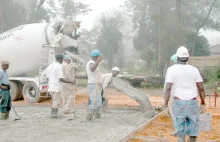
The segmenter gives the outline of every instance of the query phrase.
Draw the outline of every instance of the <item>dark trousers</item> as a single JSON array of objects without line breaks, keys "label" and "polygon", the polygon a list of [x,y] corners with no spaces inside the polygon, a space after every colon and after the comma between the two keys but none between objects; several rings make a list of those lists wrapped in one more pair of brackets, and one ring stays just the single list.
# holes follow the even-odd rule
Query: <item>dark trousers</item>
[{"label": "dark trousers", "polygon": [[10,90],[4,90],[0,89],[0,112],[4,113],[11,110],[11,99]]}]

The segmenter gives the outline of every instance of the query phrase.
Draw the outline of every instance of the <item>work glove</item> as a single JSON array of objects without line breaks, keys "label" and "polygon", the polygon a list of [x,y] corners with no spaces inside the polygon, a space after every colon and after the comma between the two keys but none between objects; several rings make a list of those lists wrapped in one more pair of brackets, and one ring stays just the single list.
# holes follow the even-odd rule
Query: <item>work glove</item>
[{"label": "work glove", "polygon": [[165,116],[170,117],[171,117],[170,113],[169,108],[168,106],[163,106],[164,110],[164,112]]},{"label": "work glove", "polygon": [[203,114],[206,112],[206,105],[202,105],[201,103],[200,108],[200,113]]}]

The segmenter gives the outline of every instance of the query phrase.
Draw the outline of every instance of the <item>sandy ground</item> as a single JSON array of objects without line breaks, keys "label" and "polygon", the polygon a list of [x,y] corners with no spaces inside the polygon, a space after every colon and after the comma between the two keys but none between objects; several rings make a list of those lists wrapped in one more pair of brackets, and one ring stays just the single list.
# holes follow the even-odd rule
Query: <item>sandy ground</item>
[{"label": "sandy ground", "polygon": [[[158,138],[160,138],[159,136],[164,139],[167,139],[171,142],[173,142],[177,141],[177,138],[173,136],[169,135],[171,134],[169,133],[174,131],[172,121],[171,119],[166,117],[162,115],[151,124],[149,125],[151,126],[146,127],[143,131],[136,133],[136,135],[147,136]],[[200,135],[198,138],[199,141],[200,139],[200,142],[205,142],[213,140],[220,141],[220,129],[219,124],[218,124],[220,120],[220,116],[213,116],[212,125],[212,130],[208,132],[203,132],[201,131]],[[131,142],[143,142],[143,141],[136,139]]]},{"label": "sandy ground", "polygon": [[[87,105],[88,98],[88,93],[86,88],[80,88],[78,92],[76,93],[77,113],[78,118],[71,121],[66,120],[71,116],[61,115],[60,119],[57,120],[49,118],[51,102],[51,99],[40,103],[30,104],[26,103],[23,101],[14,102],[14,104],[18,113],[22,119],[19,121],[12,121],[15,117],[12,110],[10,120],[6,122],[1,120],[0,125],[0,132],[3,133],[1,136],[0,142],[21,142],[19,141],[28,142],[45,142],[43,141],[52,142],[57,142],[55,141],[64,142],[82,142],[86,141],[95,142],[116,142],[123,138],[134,130],[149,119],[142,113],[137,110],[121,110],[127,108],[138,108],[139,104],[131,98],[124,94],[113,89],[108,90],[107,96],[109,103],[109,107],[112,109],[110,113],[104,113],[102,119],[96,120],[92,123],[93,122],[85,122],[85,109]],[[162,89],[146,89],[142,91],[145,91],[149,96],[149,98],[153,106],[159,106],[163,105]],[[217,108],[214,108],[214,98],[210,97],[211,107],[207,97],[207,111],[215,115],[220,115],[220,99],[218,96],[217,103]],[[215,126],[220,128],[220,121],[218,120]]]}]

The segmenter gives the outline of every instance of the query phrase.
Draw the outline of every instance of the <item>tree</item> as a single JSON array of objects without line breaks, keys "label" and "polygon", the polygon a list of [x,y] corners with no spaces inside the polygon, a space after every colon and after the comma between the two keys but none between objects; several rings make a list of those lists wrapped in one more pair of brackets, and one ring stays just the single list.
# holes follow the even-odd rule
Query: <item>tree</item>
[{"label": "tree", "polygon": [[[102,25],[100,32],[100,34],[98,38],[96,47],[101,50],[101,51],[106,58],[108,62],[108,66],[109,70],[113,66],[114,62],[119,62],[119,59],[116,58],[116,55],[119,50],[121,53],[121,58],[123,55],[122,51],[123,53],[122,46],[123,48],[122,41],[122,34],[120,30],[120,29],[123,25],[123,21],[121,15],[121,14],[116,12],[114,16],[108,16],[103,15],[100,21]],[[118,64],[122,64],[121,62]]]},{"label": "tree", "polygon": [[80,33],[81,37],[81,47],[83,47],[87,49],[88,53],[91,53],[92,50],[96,44],[96,42],[100,33],[99,29],[100,30],[97,26],[95,26],[90,30],[84,29],[80,30],[83,32]]},{"label": "tree", "polygon": [[207,40],[203,37],[199,36],[199,32],[201,28],[215,29],[219,29],[219,18],[218,16],[220,11],[218,6],[220,6],[219,1],[215,0],[202,0],[198,1],[186,0],[153,0],[155,1],[147,0],[128,0],[124,3],[133,22],[133,28],[137,36],[134,39],[134,45],[135,49],[139,51],[143,54],[145,50],[145,56],[140,57],[151,64],[153,59],[154,58],[147,58],[153,55],[158,57],[157,61],[159,66],[160,63],[170,62],[169,61],[170,56],[174,54],[177,48],[182,45],[185,46],[189,46],[191,55],[208,55]]},{"label": "tree", "polygon": [[[208,40],[203,36],[198,36],[195,46],[195,47],[194,51],[195,50],[194,54],[195,52],[194,56],[209,56],[210,54],[209,47],[211,46],[208,44]],[[187,42],[186,40],[187,46],[188,47],[190,51],[194,48],[194,38],[196,35],[196,33],[190,33],[186,36]]]},{"label": "tree", "polygon": [[63,17],[67,20],[76,20],[76,17],[79,15],[84,15],[89,14],[87,13],[91,11],[91,9],[89,9],[89,5],[84,4],[80,2],[75,2],[72,0],[60,0],[60,4],[62,8],[61,7],[61,11],[63,11],[62,16]]},{"label": "tree", "polygon": [[8,1],[2,0],[0,2],[0,33],[4,32],[19,25],[24,24],[26,22],[26,18],[27,12],[25,8],[21,5],[16,3],[11,0],[6,0]]}]

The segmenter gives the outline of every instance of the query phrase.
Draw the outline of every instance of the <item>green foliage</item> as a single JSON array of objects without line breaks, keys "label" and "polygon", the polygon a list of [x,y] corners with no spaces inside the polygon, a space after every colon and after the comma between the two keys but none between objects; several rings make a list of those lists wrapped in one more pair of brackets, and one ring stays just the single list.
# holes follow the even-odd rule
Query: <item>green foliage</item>
[{"label": "green foliage", "polygon": [[89,14],[87,13],[91,11],[91,9],[89,9],[89,5],[84,4],[80,2],[75,2],[72,0],[60,0],[59,2],[61,5],[62,6],[61,11],[63,11],[63,12],[62,16],[65,17],[66,20],[75,20],[76,18],[76,16],[80,15],[84,15]]},{"label": "green foliage", "polygon": [[208,83],[213,83],[219,81],[220,81],[220,68],[206,68],[203,72],[205,76],[207,79]]},{"label": "green foliage", "polygon": [[[203,36],[198,36],[198,38],[196,42],[195,50],[194,55],[191,56],[209,56],[210,54],[209,47],[211,46],[208,44],[208,40]],[[189,50],[191,51],[194,46],[194,41],[195,33],[189,33],[191,34],[187,34],[186,37],[186,43]]]},{"label": "green foliage", "polygon": [[219,12],[220,1],[216,0],[202,0],[198,1],[182,0],[141,0],[126,0],[125,4],[127,11],[130,16],[132,20],[133,28],[136,33],[133,42],[135,49],[141,53],[141,59],[145,60],[148,64],[148,66],[153,62],[157,61],[157,62],[161,63],[169,62],[169,58],[174,54],[179,46],[187,46],[190,50],[191,54],[197,56],[204,56],[209,55],[209,46],[207,41],[204,36],[199,36],[200,29],[219,29]]},{"label": "green foliage", "polygon": [[[122,41],[122,34],[120,30],[120,29],[123,25],[123,21],[120,13],[115,13],[115,15],[114,16],[110,16],[108,17],[103,15],[100,22],[101,22],[102,26],[100,32],[100,34],[97,40],[97,44],[96,47],[101,50],[101,52],[106,60],[108,61],[108,67],[109,69],[112,68],[115,62],[119,62],[121,65],[123,61],[122,59],[124,58],[123,51],[122,46],[123,48]],[[120,53],[120,58],[117,58],[115,54]],[[120,59],[120,63],[119,61]]]}]

